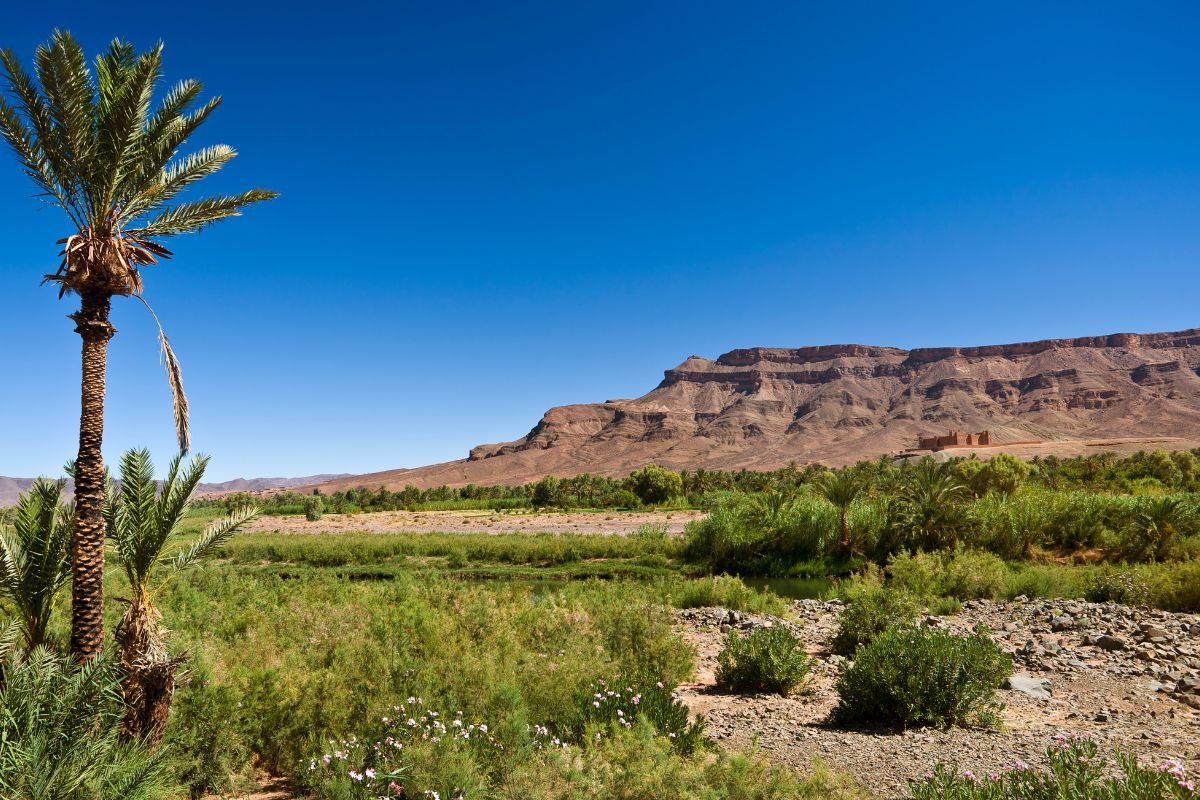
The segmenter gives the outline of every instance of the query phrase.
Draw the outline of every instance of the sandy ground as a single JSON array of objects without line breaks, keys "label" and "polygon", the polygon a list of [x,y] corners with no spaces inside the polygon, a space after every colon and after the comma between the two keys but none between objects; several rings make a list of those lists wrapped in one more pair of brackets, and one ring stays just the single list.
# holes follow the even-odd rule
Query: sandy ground
[{"label": "sandy ground", "polygon": [[349,515],[327,514],[320,520],[311,523],[300,516],[266,516],[255,521],[245,529],[251,532],[305,533],[342,533],[357,532],[380,533],[413,532],[511,533],[516,532],[629,534],[646,524],[665,527],[669,533],[681,533],[688,522],[704,515],[701,511],[613,512],[548,512],[430,511],[414,512],[398,511],[365,513]]}]

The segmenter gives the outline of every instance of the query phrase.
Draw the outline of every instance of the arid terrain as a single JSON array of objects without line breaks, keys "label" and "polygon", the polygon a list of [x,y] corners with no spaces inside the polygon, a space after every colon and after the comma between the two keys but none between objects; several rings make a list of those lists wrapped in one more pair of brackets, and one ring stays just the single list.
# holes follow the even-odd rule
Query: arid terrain
[{"label": "arid terrain", "polygon": [[[772,759],[805,768],[816,758],[855,776],[881,798],[906,797],[907,781],[921,777],[940,761],[984,775],[1009,769],[1018,759],[1036,767],[1045,764],[1043,752],[1059,733],[1088,733],[1110,748],[1136,753],[1148,764],[1178,757],[1194,772],[1200,762],[1200,617],[1078,601],[969,602],[958,616],[926,618],[928,623],[966,633],[982,622],[1002,649],[1014,656],[1015,681],[1025,688],[1001,690],[1003,727],[998,730],[958,728],[899,731],[835,728],[826,723],[838,700],[834,685],[846,662],[830,652],[842,606],[836,601],[801,600],[792,604],[795,622],[717,609],[691,609],[677,612],[678,630],[698,648],[698,678],[678,692],[693,713],[704,714],[710,734],[728,746],[746,748],[755,744]],[[788,697],[727,695],[714,692],[714,669],[726,630],[781,624],[789,627],[818,661],[808,690]]]},{"label": "arid terrain", "polygon": [[668,533],[682,533],[687,522],[703,516],[703,512],[691,510],[680,511],[540,513],[528,511],[521,512],[465,511],[405,511],[350,514],[326,514],[318,521],[307,521],[303,516],[265,516],[254,521],[245,529],[250,532],[311,533],[331,534],[357,532],[382,533],[414,532],[421,533],[444,532],[467,533],[584,533],[629,534],[646,524],[665,528]]},{"label": "arid terrain", "polygon": [[733,350],[714,360],[693,356],[669,371],[655,389],[640,398],[551,408],[526,436],[508,443],[476,446],[466,459],[414,469],[401,469],[332,480],[321,487],[325,491],[365,485],[386,487],[524,483],[548,474],[567,476],[587,472],[619,477],[650,462],[674,469],[773,469],[794,461],[840,465],[912,448],[919,437],[959,430],[990,430],[998,443],[1042,440],[1045,445],[1020,447],[1032,454],[1078,455],[1106,450],[1186,449],[1200,444],[1200,328],[1171,333],[1125,334],[989,346],[913,349],[858,345]]}]

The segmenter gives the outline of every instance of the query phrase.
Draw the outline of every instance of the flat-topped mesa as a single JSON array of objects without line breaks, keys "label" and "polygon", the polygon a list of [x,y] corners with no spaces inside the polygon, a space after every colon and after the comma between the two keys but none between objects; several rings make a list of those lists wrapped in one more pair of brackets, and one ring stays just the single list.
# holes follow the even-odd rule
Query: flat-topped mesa
[{"label": "flat-topped mesa", "polygon": [[761,363],[790,364],[799,365],[832,360],[837,358],[856,357],[878,358],[889,356],[904,356],[908,353],[901,348],[855,344],[835,344],[794,348],[776,348],[760,347],[736,349],[719,356],[715,363],[722,366],[743,367]]},{"label": "flat-topped mesa", "polygon": [[1200,345],[1200,329],[1193,328],[1183,331],[1145,334],[1123,333],[1100,336],[1042,340],[1029,342],[970,347],[919,348],[909,351],[906,364],[924,364],[950,358],[1014,358],[1034,355],[1054,349],[1089,348],[1106,349],[1173,348]]}]

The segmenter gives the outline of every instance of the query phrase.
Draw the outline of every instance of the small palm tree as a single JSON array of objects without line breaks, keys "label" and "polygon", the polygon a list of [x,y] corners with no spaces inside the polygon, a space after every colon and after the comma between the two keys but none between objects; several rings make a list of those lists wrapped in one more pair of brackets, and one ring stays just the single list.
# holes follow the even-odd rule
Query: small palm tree
[{"label": "small palm tree", "polygon": [[119,730],[122,708],[116,675],[107,659],[97,659],[79,666],[41,646],[23,656],[11,655],[0,664],[4,677],[0,687],[0,797],[24,800],[153,800],[174,795],[164,761],[148,753],[140,743],[120,741]]},{"label": "small palm tree", "polygon": [[[34,77],[27,74],[11,49],[0,52],[10,103],[0,96],[0,131],[45,202],[64,210],[70,223],[57,271],[43,278],[59,287],[59,297],[72,293],[80,297],[80,310],[71,316],[82,339],[82,402],[75,480],[76,512],[73,535],[71,650],[82,661],[96,656],[103,646],[104,480],[102,455],[107,345],[116,330],[108,320],[113,296],[142,297],[142,268],[172,254],[159,240],[194,231],[239,213],[244,207],[276,196],[259,188],[238,194],[177,202],[182,191],[221,168],[236,155],[232,148],[218,144],[177,159],[178,150],[220,103],[219,96],[196,107],[202,84],[188,79],[177,84],[153,107],[163,51],[161,43],[139,56],[132,45],[115,39],[90,69],[82,50],[68,32],[55,31],[50,42],[36,49]],[[179,365],[160,324],[159,335],[174,400],[175,421],[181,451],[188,451],[187,407]]]},{"label": "small palm tree", "polygon": [[854,549],[849,521],[849,512],[853,502],[866,490],[866,482],[860,474],[848,468],[826,472],[816,483],[817,492],[839,510],[839,528],[840,534],[839,547],[841,554],[847,557],[852,556]]},{"label": "small palm tree", "polygon": [[209,461],[207,457],[197,456],[184,466],[182,454],[173,458],[161,488],[155,482],[150,454],[142,448],[125,453],[120,464],[121,487],[105,506],[105,518],[118,561],[130,585],[131,596],[115,634],[120,649],[119,660],[124,676],[122,687],[127,709],[122,729],[126,737],[146,739],[151,746],[156,746],[164,734],[178,666],[184,657],[170,655],[166,645],[167,631],[158,624],[161,616],[153,601],[166,583],[175,575],[200,563],[259,512],[255,507],[241,507],[208,525],[200,537],[185,542],[179,528]]},{"label": "small palm tree", "polygon": [[0,529],[0,595],[6,598],[16,610],[14,616],[23,634],[26,653],[47,640],[47,630],[56,595],[70,576],[70,536],[72,509],[60,503],[64,481],[38,480],[19,500],[11,528]]},{"label": "small palm tree", "polygon": [[970,497],[970,490],[958,481],[947,466],[927,458],[910,471],[896,504],[895,522],[906,539],[917,548],[947,546],[952,548],[969,526],[971,518],[964,501]]},{"label": "small palm tree", "polygon": [[1195,527],[1196,511],[1178,497],[1148,497],[1141,498],[1131,523],[1132,537],[1140,549],[1139,556],[1153,560],[1163,559],[1169,556],[1179,538]]}]

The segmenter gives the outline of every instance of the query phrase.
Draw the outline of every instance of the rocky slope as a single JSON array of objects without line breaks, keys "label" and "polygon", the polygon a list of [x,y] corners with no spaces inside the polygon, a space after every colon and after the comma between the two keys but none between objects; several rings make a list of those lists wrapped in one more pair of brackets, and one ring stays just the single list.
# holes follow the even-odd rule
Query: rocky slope
[{"label": "rocky slope", "polygon": [[324,487],[329,490],[359,485],[399,487],[525,482],[549,473],[567,477],[584,471],[620,476],[651,461],[670,468],[773,469],[791,461],[842,464],[912,447],[919,436],[943,433],[950,429],[991,430],[1000,443],[1043,439],[1056,454],[1113,449],[1196,446],[1200,441],[1200,328],[1170,333],[1126,334],[978,347],[904,349],[863,345],[739,349],[711,360],[694,355],[669,371],[657,387],[640,398],[551,408],[526,436],[511,442],[474,447],[467,459],[410,470],[397,470],[337,480]]}]

